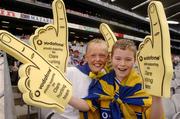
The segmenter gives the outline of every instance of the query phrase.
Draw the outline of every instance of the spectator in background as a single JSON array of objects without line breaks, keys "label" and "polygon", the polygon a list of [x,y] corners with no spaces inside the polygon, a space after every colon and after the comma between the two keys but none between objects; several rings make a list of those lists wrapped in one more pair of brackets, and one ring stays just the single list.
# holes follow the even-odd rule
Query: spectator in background
[{"label": "spectator in background", "polygon": [[69,56],[73,56],[73,49],[69,48]]},{"label": "spectator in background", "polygon": [[173,62],[173,67],[175,70],[176,65],[177,66],[179,62],[179,57],[174,55],[172,60]]},{"label": "spectator in background", "polygon": [[83,65],[87,63],[85,57],[85,56],[84,54],[79,64],[80,65],[82,66]]},{"label": "spectator in background", "polygon": [[74,50],[73,54],[71,58],[71,62],[73,66],[76,66],[80,64],[81,59],[80,52],[78,50]]},{"label": "spectator in background", "polygon": [[68,62],[68,66],[73,66],[72,63],[73,51],[73,50],[70,46],[69,49],[69,53]]},{"label": "spectator in background", "polygon": [[11,56],[9,55],[7,55],[7,56],[9,67],[10,76],[12,85],[17,85],[19,78],[18,74],[18,70],[20,65],[20,62]]}]

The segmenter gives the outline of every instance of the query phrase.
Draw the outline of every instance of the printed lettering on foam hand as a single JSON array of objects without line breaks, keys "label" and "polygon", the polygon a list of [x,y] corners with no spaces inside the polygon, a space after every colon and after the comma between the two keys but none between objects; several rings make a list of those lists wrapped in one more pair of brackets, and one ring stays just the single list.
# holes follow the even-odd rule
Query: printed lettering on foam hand
[{"label": "printed lettering on foam hand", "polygon": [[140,72],[144,82],[144,88],[151,94],[156,96],[160,96],[169,97],[170,95],[170,82],[172,78],[173,71],[172,66],[171,56],[170,47],[170,38],[168,25],[166,19],[166,18],[163,7],[161,3],[162,2],[154,1],[149,4],[148,9],[148,13],[150,18],[151,34],[151,35],[145,37],[144,41],[139,45],[139,50],[137,53],[137,59],[140,70]]},{"label": "printed lettering on foam hand", "polygon": [[[3,30],[0,30],[0,49],[8,53],[23,63],[23,64],[19,69],[19,73],[20,79],[18,83],[18,86],[20,90],[23,94],[23,98],[26,103],[30,105],[38,106],[43,107],[52,108],[58,111],[63,111],[65,106],[67,105],[71,97],[72,93],[72,86],[70,82],[66,78],[64,75],[63,71],[59,70],[46,60],[40,53],[30,46],[26,44],[8,32]],[[40,36],[44,33],[48,33],[51,37],[52,33],[56,33],[57,38],[58,37],[60,29],[60,28],[55,29],[52,25],[52,27],[48,27],[44,30],[39,30],[40,34],[36,36],[40,39],[36,41],[40,44],[45,42],[40,42],[45,38]],[[52,3],[54,4],[57,11],[56,12],[57,14],[62,13],[63,10],[61,9],[64,4],[62,0],[56,0]],[[61,40],[61,42],[58,41],[50,42],[46,41],[50,44],[47,45],[55,45],[54,48],[57,48],[56,45],[58,46],[64,44]],[[54,36],[49,38],[55,38],[55,34]],[[64,50],[61,46],[60,48]],[[48,29],[51,29],[50,32]],[[62,25],[58,26],[61,27]],[[48,35],[45,36],[49,37]],[[56,30],[58,29],[59,31]],[[59,59],[59,54],[58,57]]]}]

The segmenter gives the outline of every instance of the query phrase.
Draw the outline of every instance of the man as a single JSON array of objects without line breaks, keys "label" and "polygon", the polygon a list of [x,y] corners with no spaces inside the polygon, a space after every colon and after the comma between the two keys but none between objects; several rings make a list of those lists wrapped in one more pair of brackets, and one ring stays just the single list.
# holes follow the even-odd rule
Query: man
[{"label": "man", "polygon": [[[93,85],[92,79],[99,78],[103,76],[107,71],[106,72],[104,68],[106,64],[106,63],[108,60],[108,47],[107,42],[101,39],[92,39],[87,45],[85,57],[86,62],[87,62],[86,64],[82,66],[72,67],[68,67],[67,70],[66,75],[67,77],[71,82],[73,86],[73,95],[74,97],[83,98],[87,96],[89,87]],[[79,110],[76,109],[70,106],[67,106],[64,113],[59,114],[57,113],[52,113],[47,117],[50,119],[79,119],[80,117]]]}]

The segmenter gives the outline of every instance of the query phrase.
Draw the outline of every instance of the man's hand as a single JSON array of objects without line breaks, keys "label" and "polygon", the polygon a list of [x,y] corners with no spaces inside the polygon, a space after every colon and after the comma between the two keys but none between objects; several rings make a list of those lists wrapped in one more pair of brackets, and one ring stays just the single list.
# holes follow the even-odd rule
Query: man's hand
[{"label": "man's hand", "polygon": [[31,44],[41,55],[42,56],[54,66],[60,70],[60,71],[65,72],[66,67],[69,54],[68,49],[68,31],[67,20],[66,15],[65,6],[62,0],[54,0],[52,4],[52,8],[53,12],[54,22],[53,24],[49,24],[43,27],[38,28],[35,32],[35,34],[30,37]]},{"label": "man's hand", "polygon": [[38,52],[28,45],[21,41],[11,34],[5,31],[1,30],[0,31],[0,49],[3,50],[13,56],[24,64],[24,65],[19,68],[19,73],[20,79],[18,83],[18,86],[20,90],[23,94],[23,98],[26,103],[30,105],[46,107],[55,109],[58,111],[63,111],[65,106],[66,106],[71,97],[72,93],[72,86],[71,84],[66,78],[61,71],[58,70],[54,67],[41,56]]},{"label": "man's hand", "polygon": [[156,96],[160,96],[169,97],[170,95],[170,82],[172,78],[173,71],[172,66],[171,56],[170,47],[170,38],[168,25],[166,19],[166,18],[163,7],[161,3],[162,2],[154,1],[149,4],[148,11],[148,13],[150,18],[151,34],[150,36],[146,36],[144,40],[140,45],[139,47],[139,51],[137,53],[137,59],[140,70],[141,75],[144,81],[144,88],[151,94]]}]

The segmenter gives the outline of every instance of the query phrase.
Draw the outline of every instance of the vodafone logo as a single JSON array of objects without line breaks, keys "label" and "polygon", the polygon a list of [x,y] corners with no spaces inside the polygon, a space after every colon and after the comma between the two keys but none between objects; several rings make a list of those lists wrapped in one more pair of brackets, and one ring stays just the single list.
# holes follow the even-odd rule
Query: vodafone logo
[{"label": "vodafone logo", "polygon": [[102,118],[104,119],[108,119],[108,113],[104,112],[102,114]]}]

